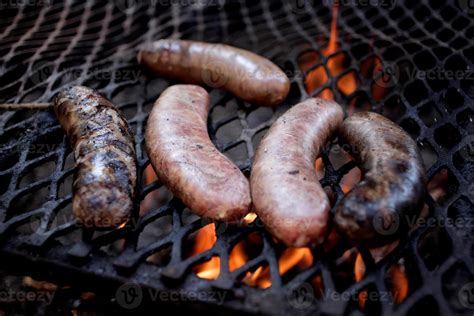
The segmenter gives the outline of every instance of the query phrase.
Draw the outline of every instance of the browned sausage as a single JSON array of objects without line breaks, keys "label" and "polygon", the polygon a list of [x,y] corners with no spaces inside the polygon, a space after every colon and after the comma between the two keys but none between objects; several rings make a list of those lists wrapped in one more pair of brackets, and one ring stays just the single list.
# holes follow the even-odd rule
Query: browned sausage
[{"label": "browned sausage", "polygon": [[317,98],[312,98],[296,105],[281,116],[272,126],[261,142],[257,150],[251,174],[251,191],[255,210],[269,231],[276,237],[289,246],[299,247],[322,242],[326,234],[330,207],[330,203],[327,196],[319,183],[315,168],[315,160],[342,122],[344,114],[341,108],[337,103]]},{"label": "browned sausage", "polygon": [[337,207],[334,220],[337,230],[351,241],[369,246],[377,246],[385,244],[397,238],[406,233],[410,222],[414,222],[422,206],[425,189],[426,178],[421,158],[416,144],[407,133],[394,123],[381,115],[371,112],[361,112],[355,114],[344,121],[340,130],[340,140],[344,147],[348,149],[359,163],[365,175],[362,181],[351,190]]},{"label": "browned sausage", "polygon": [[134,138],[126,120],[114,106],[111,102],[94,90],[86,87],[76,86],[61,90],[54,101],[54,108],[57,118],[68,136],[74,152],[76,163],[73,186],[73,212],[80,222],[87,227],[113,227],[124,223],[129,217],[133,208],[133,201],[135,196],[136,174],[136,166]]},{"label": "browned sausage", "polygon": [[140,49],[137,58],[139,63],[144,65],[160,76],[178,80],[188,83],[201,85],[205,84],[215,88],[221,88],[248,102],[266,106],[274,106],[282,102],[286,97],[290,88],[290,82],[285,73],[277,66],[266,58],[245,50],[222,44],[213,44],[193,41],[164,39],[149,44]]},{"label": "browned sausage", "polygon": [[150,161],[161,181],[196,214],[209,219],[231,222],[235,222],[241,219],[249,210],[251,202],[248,181],[236,165],[216,149],[209,137],[207,129],[207,120],[210,103],[209,95],[202,87],[191,85],[174,85],[165,90],[156,102],[149,116],[145,135],[146,147]]}]

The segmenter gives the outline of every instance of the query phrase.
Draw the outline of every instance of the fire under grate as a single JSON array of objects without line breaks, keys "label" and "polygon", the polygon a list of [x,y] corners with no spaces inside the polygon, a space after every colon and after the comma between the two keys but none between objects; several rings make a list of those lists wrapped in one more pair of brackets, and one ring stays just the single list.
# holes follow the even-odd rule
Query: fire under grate
[{"label": "fire under grate", "polygon": [[[111,295],[121,310],[132,310],[146,304],[170,303],[254,313],[329,314],[414,314],[421,311],[437,314],[472,314],[474,306],[474,223],[473,219],[474,185],[473,123],[474,77],[471,73],[474,57],[472,11],[465,1],[446,3],[439,1],[382,1],[377,5],[350,6],[341,0],[337,22],[337,37],[331,27],[331,6],[305,2],[255,1],[239,2],[209,1],[117,1],[106,4],[88,1],[60,3],[56,1],[10,4],[3,7],[0,28],[1,52],[0,93],[3,103],[48,102],[62,86],[79,84],[99,89],[123,111],[136,135],[140,199],[132,219],[126,226],[110,231],[85,231],[74,219],[71,210],[71,188],[73,161],[68,142],[51,111],[5,111],[0,114],[0,238],[1,264],[6,271]],[[373,109],[398,123],[419,143],[430,179],[426,207],[427,219],[380,262],[373,251],[352,248],[344,241],[303,251],[287,249],[269,235],[258,220],[236,227],[210,223],[193,215],[153,177],[144,148],[143,137],[147,115],[159,94],[174,82],[155,77],[137,66],[135,59],[136,47],[142,43],[162,38],[182,38],[226,43],[248,49],[271,59],[289,75],[292,83],[289,98],[275,110],[255,107],[219,90],[209,90],[213,104],[208,125],[212,141],[248,175],[256,146],[273,121],[293,104],[315,95],[334,97],[349,112]],[[321,180],[333,202],[339,201],[357,176],[356,163],[341,158],[340,151],[335,144],[326,150],[319,162]],[[214,238],[211,249],[197,251],[196,244]],[[170,295],[160,300],[150,296],[151,290]],[[336,37],[338,43],[331,47],[329,39]]]}]

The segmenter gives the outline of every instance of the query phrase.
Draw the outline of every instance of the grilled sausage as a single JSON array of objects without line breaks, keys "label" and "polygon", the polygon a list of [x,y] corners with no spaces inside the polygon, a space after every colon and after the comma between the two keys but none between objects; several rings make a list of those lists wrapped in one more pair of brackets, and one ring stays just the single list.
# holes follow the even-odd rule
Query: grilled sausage
[{"label": "grilled sausage", "polygon": [[272,126],[261,142],[257,150],[251,174],[251,191],[255,211],[272,234],[289,246],[299,247],[322,242],[326,234],[330,208],[330,203],[327,196],[319,183],[315,168],[315,161],[342,122],[344,114],[341,108],[337,103],[317,98],[312,98],[296,105],[281,116]]},{"label": "grilled sausage", "polygon": [[209,137],[207,129],[207,120],[210,103],[209,95],[202,87],[191,85],[174,85],[165,90],[155,103],[148,120],[145,137],[147,151],[152,165],[159,179],[196,214],[209,219],[230,222],[235,222],[241,219],[249,210],[251,202],[248,181],[236,165],[216,149]]},{"label": "grilled sausage", "polygon": [[416,144],[407,133],[394,123],[381,115],[371,112],[361,112],[355,114],[344,121],[340,129],[340,141],[351,153],[360,164],[362,170],[365,174],[364,179],[349,192],[337,207],[334,219],[337,230],[351,241],[369,246],[379,246],[387,243],[399,237],[407,232],[410,221],[414,222],[423,204],[423,199],[425,192],[426,178],[421,158]]},{"label": "grilled sausage", "polygon": [[290,86],[289,80],[285,73],[273,63],[267,59],[251,52],[241,49],[222,44],[212,44],[194,41],[163,39],[144,46],[139,50],[137,58],[139,63],[144,65],[160,76],[193,84],[204,84],[216,88],[221,88],[248,102],[266,106],[274,106],[282,102],[288,94]]},{"label": "grilled sausage", "polygon": [[54,101],[54,109],[59,122],[69,138],[76,162],[73,185],[73,198],[72,205],[74,214],[85,227],[107,228],[117,226],[127,221],[133,208],[133,201],[135,196],[136,174],[136,166],[134,138],[126,120],[114,106],[111,102],[94,90],[86,87],[76,86],[61,90]]}]

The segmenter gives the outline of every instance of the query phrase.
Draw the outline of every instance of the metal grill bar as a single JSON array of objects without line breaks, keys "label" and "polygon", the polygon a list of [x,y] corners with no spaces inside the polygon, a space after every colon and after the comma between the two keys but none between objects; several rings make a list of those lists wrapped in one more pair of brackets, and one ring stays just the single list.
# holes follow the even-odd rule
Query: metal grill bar
[{"label": "metal grill bar", "polygon": [[[384,294],[390,291],[386,282],[387,270],[402,259],[409,279],[409,296],[399,305],[381,299],[367,304],[364,313],[406,314],[435,307],[443,314],[473,313],[459,302],[459,291],[474,278],[473,226],[442,225],[444,220],[472,218],[474,196],[472,143],[473,81],[466,78],[421,78],[408,75],[416,71],[473,69],[472,14],[462,1],[443,3],[425,0],[418,2],[406,1],[377,6],[369,5],[349,6],[342,2],[338,19],[339,47],[333,55],[323,56],[330,33],[331,8],[308,1],[309,5],[300,7],[294,2],[268,1],[211,1],[201,6],[192,1],[177,5],[164,1],[154,3],[118,1],[105,5],[95,1],[59,3],[55,1],[32,5],[9,4],[0,23],[0,50],[4,57],[0,62],[0,93],[2,102],[47,102],[66,84],[80,84],[98,88],[123,111],[135,132],[140,176],[141,206],[149,195],[166,190],[159,182],[144,184],[143,174],[149,163],[143,148],[143,136],[147,116],[154,101],[165,88],[174,83],[143,72],[135,63],[135,50],[139,44],[161,38],[183,38],[227,43],[254,51],[273,60],[289,74],[292,84],[289,98],[275,111],[260,109],[217,90],[210,90],[212,105],[208,127],[212,141],[248,174],[257,143],[270,124],[291,105],[330,88],[337,101],[349,108],[361,109],[364,104],[396,121],[419,142],[431,180],[441,176],[446,192],[442,197],[428,196],[429,217],[437,219],[435,226],[422,225],[383,260],[375,264],[368,250],[360,249],[367,271],[360,283],[353,280],[353,270],[342,258],[349,245],[342,243],[328,252],[322,247],[312,249],[314,265],[288,279],[280,277],[278,261],[283,249],[257,222],[249,227],[217,227],[217,241],[211,249],[189,258],[183,254],[191,236],[208,223],[189,214],[180,201],[173,198],[140,215],[138,206],[128,226],[108,232],[84,232],[71,215],[71,178],[73,167],[69,145],[52,112],[26,111],[0,113],[0,247],[2,266],[8,270],[90,290],[114,294],[122,283],[134,282],[146,289],[169,292],[179,289],[189,293],[225,293],[225,301],[206,294],[197,301],[211,307],[255,313],[348,314],[359,310],[358,300],[334,298],[330,293],[357,295],[366,289]],[[363,63],[375,56],[384,64],[396,64],[400,72],[397,83],[379,100],[373,97],[374,77],[363,75]],[[252,232],[262,237],[262,252],[235,271],[229,272],[229,257],[233,247]],[[336,202],[343,197],[340,180],[355,167],[354,161],[334,167],[329,148],[322,156],[326,172],[320,183],[332,190]],[[242,285],[241,278],[263,265],[268,265],[272,286],[266,290]],[[201,280],[192,271],[196,265],[214,257],[220,257],[221,274],[216,281]],[[293,298],[299,289],[309,286],[316,275],[320,277],[325,297],[311,296],[309,303]],[[305,84],[309,71],[324,67],[329,80],[313,92],[306,92]],[[339,80],[352,72],[359,83],[355,92],[345,95],[338,87]],[[328,61],[344,53],[347,67],[334,77],[328,68]],[[320,56],[305,72],[300,70],[300,59],[311,52]],[[146,260],[152,255],[169,256],[164,264],[152,264]],[[159,238],[146,237],[150,227],[164,232]],[[117,242],[124,246],[120,251],[112,251]]]}]

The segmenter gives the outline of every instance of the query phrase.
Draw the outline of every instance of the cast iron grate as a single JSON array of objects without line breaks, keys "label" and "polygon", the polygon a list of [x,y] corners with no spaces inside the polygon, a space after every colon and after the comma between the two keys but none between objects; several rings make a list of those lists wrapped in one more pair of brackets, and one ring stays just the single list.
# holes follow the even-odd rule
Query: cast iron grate
[{"label": "cast iron grate", "polygon": [[[306,6],[278,1],[216,1],[201,1],[166,1],[117,1],[106,4],[92,1],[59,3],[55,1],[3,5],[0,26],[1,50],[0,93],[3,102],[49,101],[64,84],[81,84],[99,89],[123,111],[135,132],[140,170],[141,196],[134,217],[126,227],[106,232],[85,232],[74,220],[70,209],[73,162],[68,144],[52,113],[48,111],[3,112],[0,116],[0,225],[2,265],[11,271],[81,288],[114,293],[122,283],[133,282],[147,289],[169,292],[184,290],[182,299],[196,293],[205,293],[191,301],[251,313],[371,313],[403,314],[431,310],[443,314],[460,313],[473,314],[460,290],[474,278],[473,207],[474,199],[473,128],[474,81],[468,75],[474,60],[472,11],[464,2],[419,1],[381,2],[377,5],[349,6],[342,0],[338,20],[338,48],[329,55],[324,50],[330,35],[331,7],[308,1]],[[140,43],[167,37],[222,42],[249,49],[270,58],[288,73],[292,81],[291,93],[286,102],[275,110],[258,108],[217,90],[210,90],[213,105],[209,121],[209,132],[214,143],[248,174],[256,145],[275,118],[291,105],[329,88],[337,101],[345,106],[347,112],[368,109],[377,111],[396,121],[416,139],[422,151],[431,181],[426,202],[433,225],[421,225],[389,255],[375,265],[368,249],[359,249],[367,271],[358,283],[354,279],[355,250],[342,242],[328,252],[321,248],[312,249],[313,262],[310,267],[279,276],[279,260],[286,249],[273,240],[257,222],[246,227],[216,226],[217,240],[211,249],[189,257],[195,233],[209,223],[192,215],[156,181],[151,183],[144,175],[148,162],[143,146],[143,134],[147,116],[156,98],[172,82],[157,78],[141,70],[135,63],[135,49]],[[354,163],[335,159],[333,147],[323,154],[324,174],[321,181],[336,202],[343,196],[341,181],[355,167]],[[400,304],[381,297],[361,303],[360,293],[393,293],[393,281],[387,278],[393,266],[402,264],[408,280],[408,295]],[[261,252],[231,272],[228,259],[234,246],[252,234],[258,235]],[[193,274],[193,267],[216,256],[220,258],[220,274],[218,280],[204,280]],[[243,284],[245,274],[267,265],[271,287],[264,289]],[[395,81],[377,85],[373,64],[377,61],[386,69],[398,69]],[[305,87],[308,74],[319,67],[328,79],[309,94]],[[327,65],[343,55],[343,70],[334,73]],[[348,76],[358,84],[349,92],[339,85]],[[420,77],[420,71],[442,73],[433,77]],[[458,72],[454,77],[446,78],[447,71]],[[226,293],[222,302],[214,293]]]}]

